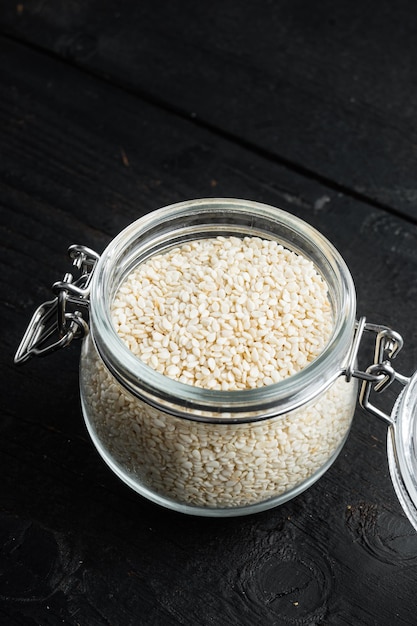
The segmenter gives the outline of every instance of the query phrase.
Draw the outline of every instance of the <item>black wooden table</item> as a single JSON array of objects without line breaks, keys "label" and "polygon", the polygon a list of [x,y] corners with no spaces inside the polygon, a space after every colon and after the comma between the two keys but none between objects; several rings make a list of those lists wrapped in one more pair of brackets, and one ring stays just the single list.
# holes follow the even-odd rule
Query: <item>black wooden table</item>
[{"label": "black wooden table", "polygon": [[417,621],[417,536],[396,499],[386,461],[386,425],[358,408],[347,444],[335,464],[313,488],[279,508],[249,517],[222,519],[195,518],[160,509],[129,490],[107,469],[88,438],[81,414],[78,389],[79,344],[18,368],[12,358],[34,307],[51,297],[50,286],[68,270],[66,248],[80,242],[100,252],[123,227],[154,208],[194,197],[241,197],[282,207],[314,225],[335,244],[352,270],[358,294],[358,314],[402,332],[406,344],[397,367],[408,375],[417,368],[417,335],[415,328],[417,289],[417,15],[414,1],[369,1],[365,3],[249,0],[204,3],[192,1],[3,0],[0,9],[0,56],[1,356],[0,623],[6,625],[260,625],[415,625]]}]

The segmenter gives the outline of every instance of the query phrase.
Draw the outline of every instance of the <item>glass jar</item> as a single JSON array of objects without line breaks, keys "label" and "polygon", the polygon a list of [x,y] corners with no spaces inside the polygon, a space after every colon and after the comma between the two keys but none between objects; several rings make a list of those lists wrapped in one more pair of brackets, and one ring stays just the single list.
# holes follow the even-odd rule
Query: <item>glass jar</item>
[{"label": "glass jar", "polygon": [[[17,362],[65,345],[75,337],[84,335],[80,366],[80,384],[82,408],[88,431],[100,455],[115,473],[134,490],[157,504],[182,512],[206,516],[234,516],[252,513],[274,507],[296,496],[315,482],[334,462],[348,435],[357,400],[357,377],[382,384],[387,375],[385,369],[359,375],[354,364],[365,321],[358,332],[355,289],[350,273],[339,253],[321,234],[301,220],[279,209],[253,202],[233,199],[204,199],[184,202],[156,210],[130,225],[111,242],[100,257],[81,247],[73,246],[70,254],[81,269],[81,278],[74,282],[69,274],[53,286],[58,298],[39,307],[16,355]],[[127,275],[137,266],[151,257],[186,242],[218,236],[251,237],[274,240],[311,261],[326,283],[334,320],[332,334],[322,353],[301,371],[277,383],[246,390],[224,391],[205,389],[179,382],[157,372],[134,355],[118,336],[112,321],[111,308],[116,292]],[[56,342],[49,341],[57,322],[50,320],[57,308],[60,334]],[[80,310],[84,304],[89,307],[89,329]],[[369,385],[361,396],[369,403]]]}]

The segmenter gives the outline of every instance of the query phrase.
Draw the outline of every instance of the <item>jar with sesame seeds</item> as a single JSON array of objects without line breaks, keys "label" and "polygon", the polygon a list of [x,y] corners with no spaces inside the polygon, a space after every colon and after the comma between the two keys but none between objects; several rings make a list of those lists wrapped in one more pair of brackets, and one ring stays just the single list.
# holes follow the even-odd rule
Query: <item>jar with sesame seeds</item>
[{"label": "jar with sesame seeds", "polygon": [[[135,491],[160,505],[186,513],[208,516],[236,516],[268,509],[295,497],[314,483],[333,464],[348,435],[357,400],[357,378],[363,381],[360,397],[364,406],[393,424],[397,420],[383,414],[371,404],[370,395],[375,385],[384,386],[394,378],[408,380],[392,371],[390,361],[401,346],[401,338],[390,329],[356,321],[356,297],[353,281],[345,263],[332,244],[308,224],[280,209],[248,201],[232,199],[206,199],[183,202],[154,211],[130,225],[111,242],[100,257],[86,247],[72,245],[70,253],[81,274],[76,281],[70,274],[53,286],[57,297],[38,309],[16,355],[16,362],[62,347],[78,336],[83,336],[80,373],[81,400],[86,426],[98,451],[110,468]],[[375,362],[365,373],[356,368],[358,348],[365,331],[376,336]],[[399,493],[412,511],[414,492],[405,494],[396,459],[397,448],[390,427],[391,455]],[[50,340],[57,329],[58,340]]]}]

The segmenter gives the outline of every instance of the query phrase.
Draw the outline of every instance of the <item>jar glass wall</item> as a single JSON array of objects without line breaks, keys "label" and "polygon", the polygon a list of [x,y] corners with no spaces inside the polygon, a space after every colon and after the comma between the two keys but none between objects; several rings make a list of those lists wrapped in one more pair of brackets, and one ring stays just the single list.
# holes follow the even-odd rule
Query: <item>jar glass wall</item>
[{"label": "jar glass wall", "polygon": [[[341,377],[350,350],[355,324],[356,300],[352,279],[341,257],[328,241],[304,222],[278,209],[246,201],[220,199],[192,201],[158,210],[137,221],[115,238],[102,255],[93,279],[90,306],[90,335],[84,342],[81,360],[81,398],[87,427],[99,452],[119,477],[141,494],[167,507],[202,515],[238,515],[272,507],[293,497],[317,480],[336,458],[348,433],[356,402],[356,384]],[[180,383],[158,373],[134,356],[117,335],[111,320],[111,305],[118,287],[135,266],[152,256],[188,240],[220,236],[254,236],[274,240],[311,260],[327,284],[334,323],[333,334],[320,356],[298,373],[278,383],[242,391],[214,391]]]},{"label": "jar glass wall", "polygon": [[152,406],[125,390],[106,367],[98,354],[91,337],[84,342],[81,363],[81,394],[83,409],[90,435],[100,453],[116,474],[136,491],[157,503],[174,509],[201,515],[229,516],[255,512],[283,503],[307,488],[321,476],[333,462],[343,445],[348,433],[356,401],[356,385],[339,378],[315,400],[287,414],[263,420],[238,423],[197,421],[174,416]]}]

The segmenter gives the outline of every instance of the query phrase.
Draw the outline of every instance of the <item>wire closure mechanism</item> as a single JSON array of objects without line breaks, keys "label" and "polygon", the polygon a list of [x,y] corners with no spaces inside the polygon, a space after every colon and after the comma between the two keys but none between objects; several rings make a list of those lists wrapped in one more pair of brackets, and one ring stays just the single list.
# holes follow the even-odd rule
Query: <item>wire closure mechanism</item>
[{"label": "wire closure mechanism", "polygon": [[79,339],[84,337],[88,331],[88,325],[84,316],[88,314],[90,287],[95,267],[100,257],[96,252],[85,246],[74,244],[69,247],[68,254],[79,274],[75,280],[71,273],[66,273],[62,280],[53,284],[52,289],[55,295],[53,299],[43,303],[34,313],[13,360],[17,364],[22,364],[33,356],[44,356],[69,345],[73,339]]},{"label": "wire closure mechanism", "polygon": [[[370,399],[372,391],[379,392],[384,390],[396,380],[405,385],[409,382],[409,378],[395,371],[391,363],[403,347],[403,338],[399,333],[385,326],[366,323],[366,317],[361,317],[356,325],[356,330],[347,366],[344,373],[348,383],[353,377],[362,380],[359,398],[360,405],[371,413],[389,423],[393,423],[393,418],[374,405]],[[356,368],[359,350],[364,332],[373,333],[375,337],[374,359],[372,364],[364,371]]]}]

